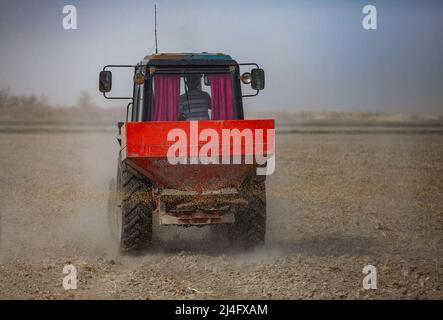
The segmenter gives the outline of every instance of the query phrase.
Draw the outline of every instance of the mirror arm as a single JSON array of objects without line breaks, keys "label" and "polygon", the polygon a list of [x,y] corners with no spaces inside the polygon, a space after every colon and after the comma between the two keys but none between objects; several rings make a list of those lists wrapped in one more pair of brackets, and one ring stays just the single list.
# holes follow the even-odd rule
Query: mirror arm
[{"label": "mirror arm", "polygon": [[[103,67],[102,71],[106,71],[106,69],[111,68],[134,68],[136,69],[143,66],[135,65],[107,65]],[[126,100],[130,99],[131,100],[134,98],[132,97],[113,97],[107,96],[105,92],[103,92],[103,96],[107,99],[113,99]]]},{"label": "mirror arm", "polygon": [[254,94],[246,95],[242,95],[242,98],[247,97],[253,97],[258,95],[260,90],[256,90],[256,93]]},{"label": "mirror arm", "polygon": [[128,122],[129,112],[130,105],[131,106],[133,106],[133,102],[129,102],[131,103],[128,103],[126,110],[126,122]]},{"label": "mirror arm", "polygon": [[106,71],[107,68],[115,68],[119,67],[126,68],[134,68],[138,66],[135,65],[107,65],[103,67],[102,71]]},{"label": "mirror arm", "polygon": [[131,99],[132,101],[133,97],[111,97],[107,96],[105,92],[103,92],[103,96],[107,99],[115,99],[126,100]]},{"label": "mirror arm", "polygon": [[252,65],[258,67],[256,68],[260,68],[258,64],[256,63],[241,63],[237,65],[240,65],[238,66]]}]

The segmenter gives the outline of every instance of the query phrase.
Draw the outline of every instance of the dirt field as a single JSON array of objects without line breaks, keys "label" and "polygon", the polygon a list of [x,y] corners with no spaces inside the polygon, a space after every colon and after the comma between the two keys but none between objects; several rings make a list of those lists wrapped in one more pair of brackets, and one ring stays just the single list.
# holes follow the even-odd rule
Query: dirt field
[{"label": "dirt field", "polygon": [[[24,132],[3,130],[0,134],[0,211],[1,215],[0,298],[39,299],[99,299],[118,298],[155,299],[250,298],[254,299],[345,298],[378,298],[443,299],[443,134],[434,133],[386,134],[315,133],[277,134],[277,160],[276,173],[268,179],[268,230],[266,247],[245,255],[207,242],[207,229],[164,227],[157,236],[152,252],[139,257],[120,256],[109,235],[106,213],[109,183],[116,171],[117,143],[112,129],[101,132],[50,131],[46,130]],[[66,291],[62,288],[63,265],[73,263],[78,269],[78,289]],[[368,263],[377,267],[378,290],[364,290],[362,269]]]}]

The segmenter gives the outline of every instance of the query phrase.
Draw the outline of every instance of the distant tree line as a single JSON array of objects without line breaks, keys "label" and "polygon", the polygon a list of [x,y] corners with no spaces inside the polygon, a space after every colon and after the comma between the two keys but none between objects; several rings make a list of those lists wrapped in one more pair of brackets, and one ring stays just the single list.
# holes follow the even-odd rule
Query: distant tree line
[{"label": "distant tree line", "polygon": [[96,105],[90,95],[86,92],[80,92],[76,105],[70,106],[56,106],[49,104],[47,96],[38,96],[34,94],[26,95],[17,95],[13,94],[7,89],[0,89],[0,121],[6,122],[10,121],[14,122],[19,121],[48,122],[86,122],[90,123],[97,122],[111,122],[120,121],[125,113],[125,107],[115,108],[103,108]]}]

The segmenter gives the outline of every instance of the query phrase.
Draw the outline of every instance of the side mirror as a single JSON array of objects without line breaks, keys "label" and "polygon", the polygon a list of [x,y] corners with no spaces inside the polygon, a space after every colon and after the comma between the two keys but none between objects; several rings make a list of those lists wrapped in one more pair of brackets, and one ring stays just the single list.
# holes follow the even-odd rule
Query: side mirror
[{"label": "side mirror", "polygon": [[110,71],[101,71],[99,77],[99,91],[103,93],[110,92],[112,87],[112,72]]},{"label": "side mirror", "polygon": [[264,70],[259,68],[256,68],[251,70],[251,88],[254,90],[263,90],[265,87],[265,79]]}]

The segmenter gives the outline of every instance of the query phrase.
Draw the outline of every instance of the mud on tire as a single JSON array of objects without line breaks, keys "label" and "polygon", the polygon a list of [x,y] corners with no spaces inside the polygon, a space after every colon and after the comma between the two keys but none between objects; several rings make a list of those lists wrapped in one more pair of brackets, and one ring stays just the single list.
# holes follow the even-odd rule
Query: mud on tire
[{"label": "mud on tire", "polygon": [[151,187],[147,182],[130,173],[123,162],[119,166],[117,183],[118,191],[118,201],[121,210],[117,210],[117,214],[121,214],[121,222],[119,223],[120,243],[120,250],[124,252],[130,252],[134,253],[141,250],[148,248],[152,239],[152,217],[153,207]]}]

